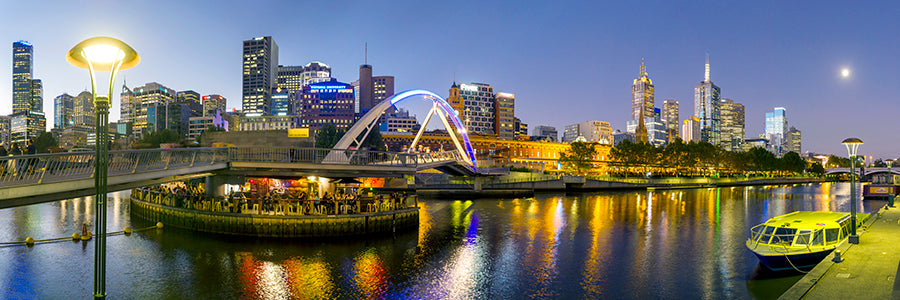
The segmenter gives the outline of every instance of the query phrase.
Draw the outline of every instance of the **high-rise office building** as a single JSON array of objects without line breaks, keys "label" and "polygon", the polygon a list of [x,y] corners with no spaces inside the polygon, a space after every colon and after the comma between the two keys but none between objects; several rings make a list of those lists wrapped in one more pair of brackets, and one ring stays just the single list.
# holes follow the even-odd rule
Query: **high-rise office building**
[{"label": "high-rise office building", "polygon": [[700,120],[701,139],[715,145],[719,144],[720,140],[721,125],[720,114],[720,99],[721,89],[710,80],[709,56],[707,55],[705,67],[705,73],[704,80],[698,85],[694,87],[694,116]]},{"label": "high-rise office building", "polygon": [[70,127],[74,125],[74,97],[66,93],[65,93],[54,98],[54,128],[59,129],[64,129]]},{"label": "high-rise office building", "polygon": [[693,142],[701,142],[701,134],[700,119],[694,116],[692,116],[683,121],[681,132],[682,141],[686,143]]},{"label": "high-rise office building", "polygon": [[277,82],[276,87],[295,92],[302,90],[303,84],[303,74],[304,66],[283,66],[279,65],[277,75]]},{"label": "high-rise office building", "polygon": [[374,96],[374,82],[372,74],[372,65],[364,64],[359,66],[359,87],[358,85],[359,93],[359,108],[360,112],[366,111],[373,106]]},{"label": "high-rise office building", "polygon": [[202,108],[201,97],[199,93],[192,90],[185,91],[181,91],[177,92],[176,97],[176,103],[183,104],[189,106],[194,117],[195,116],[202,116]]},{"label": "high-rise office building", "polygon": [[256,116],[267,115],[271,113],[271,91],[275,86],[277,81],[278,59],[278,47],[274,40],[271,36],[265,36],[243,41],[243,54],[242,61],[243,67],[242,82],[242,110],[245,115],[250,116]]},{"label": "high-rise office building", "polygon": [[596,142],[606,144],[611,144],[613,141],[613,134],[610,122],[599,121],[593,120],[595,121],[589,121],[568,125],[565,128],[563,142],[571,143],[579,139],[579,137],[583,138],[585,142]]},{"label": "high-rise office building", "polygon": [[38,112],[43,112],[43,87],[42,82],[39,78],[30,80],[31,88],[31,99],[29,103],[30,107],[28,110]]},{"label": "high-rise office building", "polygon": [[790,152],[794,152],[798,154],[802,154],[801,141],[801,131],[792,126],[785,134],[785,153]]},{"label": "high-rise office building", "polygon": [[355,120],[354,105],[355,96],[353,87],[348,84],[335,81],[330,81],[311,84],[304,87],[300,99],[298,99],[298,109],[300,116],[299,120],[301,127],[309,128],[312,134],[323,125],[328,124],[333,124],[340,130],[348,130]]},{"label": "high-rise office building", "polygon": [[654,103],[654,86],[646,71],[643,59],[642,59],[639,76],[638,78],[633,80],[632,91],[632,96],[631,115],[630,120],[639,120],[643,114],[643,118],[652,118],[655,104]]},{"label": "high-rise office building", "polygon": [[18,41],[13,43],[12,95],[13,115],[35,109],[32,105],[32,89],[33,69],[33,48],[32,44],[26,41]]},{"label": "high-rise office building", "polygon": [[130,88],[129,89],[124,81],[120,95],[120,123],[124,123],[133,124],[133,120],[135,112],[139,109],[139,105],[136,106],[131,97],[132,92]]},{"label": "high-rise office building", "polygon": [[203,116],[206,117],[214,116],[216,115],[215,111],[218,110],[221,114],[225,113],[227,101],[225,97],[215,94],[210,95],[202,96]]},{"label": "high-rise office building", "polygon": [[331,67],[327,65],[322,62],[314,61],[304,66],[302,74],[301,88],[311,84],[332,81],[334,78],[331,77]]},{"label": "high-rise office building", "polygon": [[472,83],[468,84],[459,84],[460,94],[463,103],[462,120],[468,132],[486,135],[494,135],[495,133],[493,126],[495,113],[493,88],[491,85],[480,83]]},{"label": "high-rise office building", "polygon": [[765,128],[765,137],[769,142],[770,150],[777,155],[785,154],[784,147],[785,143],[784,142],[785,134],[788,129],[788,122],[786,119],[786,110],[782,107],[775,107],[773,112],[766,113]]},{"label": "high-rise office building", "polygon": [[494,115],[494,129],[500,139],[509,140],[513,140],[516,138],[517,128],[515,128],[515,94],[499,92],[494,97],[495,101],[494,106],[495,110]]},{"label": "high-rise office building", "polygon": [[295,96],[292,95],[289,90],[278,87],[273,90],[272,95],[272,115],[277,116],[282,116],[295,115],[294,110],[295,106],[294,101]]},{"label": "high-rise office building", "polygon": [[742,145],[744,141],[745,128],[744,121],[744,107],[741,103],[736,103],[731,99],[721,99],[720,106],[721,125],[720,140],[719,144],[724,149],[730,151],[742,151],[743,149]]},{"label": "high-rise office building", "polygon": [[10,127],[11,132],[10,137],[10,142],[14,142],[18,143],[23,147],[27,141],[34,140],[46,131],[46,120],[42,112],[29,110],[29,111],[22,112],[10,115]]},{"label": "high-rise office building", "polygon": [[174,90],[155,82],[151,82],[140,87],[134,88],[129,95],[133,108],[132,115],[132,129],[133,133],[137,139],[142,139],[145,132],[158,131],[166,128],[167,124],[167,120],[166,115],[168,111],[165,106],[176,101],[177,94]]},{"label": "high-rise office building", "polygon": [[373,76],[374,89],[372,107],[378,104],[382,101],[394,95],[394,76]]},{"label": "high-rise office building", "polygon": [[85,126],[89,128],[92,126],[96,126],[96,117],[95,108],[93,102],[92,93],[87,91],[83,91],[73,98],[73,117],[72,115],[73,124],[77,126]]},{"label": "high-rise office building", "polygon": [[517,131],[516,134],[517,135],[516,139],[519,140],[529,140],[528,130],[528,126],[527,123],[522,122],[519,118],[515,118],[515,127]]},{"label": "high-rise office building", "polygon": [[666,129],[668,138],[670,142],[675,140],[674,139],[681,136],[679,134],[680,119],[679,102],[671,99],[665,99],[662,105],[662,114],[661,118],[666,124]]}]

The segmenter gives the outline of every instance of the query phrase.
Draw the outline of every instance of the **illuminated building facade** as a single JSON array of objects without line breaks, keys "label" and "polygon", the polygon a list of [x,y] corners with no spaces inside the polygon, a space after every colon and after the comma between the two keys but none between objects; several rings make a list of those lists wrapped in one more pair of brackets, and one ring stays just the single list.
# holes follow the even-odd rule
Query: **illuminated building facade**
[{"label": "illuminated building facade", "polygon": [[415,115],[411,116],[407,110],[399,109],[395,112],[384,115],[385,121],[380,124],[380,132],[416,132],[420,127]]},{"label": "illuminated building facade", "polygon": [[216,115],[217,109],[221,114],[225,114],[227,99],[220,95],[213,94],[213,95],[202,96],[203,116],[212,116]]},{"label": "illuminated building facade", "polygon": [[177,93],[173,90],[156,82],[151,82],[140,87],[134,88],[131,92],[129,96],[132,107],[132,129],[136,139],[142,139],[145,132],[155,131],[165,129],[166,125],[166,106],[171,102],[175,102]]},{"label": "illuminated building facade", "polygon": [[455,81],[449,90],[449,94],[446,100],[453,110],[457,112],[457,116],[460,120],[464,120],[463,117],[463,113],[465,108],[464,105],[464,101],[462,97],[460,91],[459,86]]},{"label": "illuminated building facade", "polygon": [[195,142],[200,136],[204,132],[208,130],[210,126],[220,128],[226,131],[229,126],[228,121],[223,118],[220,111],[216,111],[213,115],[209,116],[193,117],[189,118],[189,128],[188,141]]},{"label": "illuminated building facade", "polygon": [[646,68],[642,59],[639,76],[638,78],[633,80],[632,91],[631,120],[639,120],[643,114],[643,118],[652,118],[655,105],[654,102],[654,86],[646,71]]},{"label": "illuminated building facade", "polygon": [[296,91],[300,91],[304,87],[311,84],[330,81],[334,80],[331,76],[331,67],[323,63],[324,62],[314,61],[304,66],[303,71],[301,75],[301,87]]},{"label": "illuminated building facade", "polygon": [[785,135],[785,153],[790,152],[794,152],[798,154],[802,154],[801,141],[801,131],[794,127],[790,127],[790,128]]},{"label": "illuminated building facade", "polygon": [[294,115],[294,111],[295,105],[293,102],[294,96],[288,90],[278,87],[272,92],[272,115],[279,116],[283,116]]},{"label": "illuminated building facade", "polygon": [[494,127],[499,139],[510,140],[514,140],[517,136],[517,129],[515,126],[515,94],[500,92],[493,96],[495,100],[494,107],[495,108],[494,115]]},{"label": "illuminated building facade", "polygon": [[250,116],[256,116],[267,115],[271,113],[271,90],[275,87],[276,81],[278,61],[278,47],[274,40],[271,36],[265,36],[243,41],[243,51],[242,64],[243,68],[242,77],[242,110],[245,115]]},{"label": "illuminated building facade", "polygon": [[706,141],[714,145],[718,145],[720,141],[721,126],[720,111],[720,99],[721,89],[710,80],[708,55],[705,67],[705,77],[701,84],[694,87],[694,116],[700,120],[700,128],[701,140]]},{"label": "illuminated building facade", "polygon": [[73,98],[73,112],[72,119],[74,125],[81,125],[90,127],[92,126],[96,126],[96,113],[91,92],[83,91]]},{"label": "illuminated building facade", "polygon": [[701,142],[701,134],[700,119],[694,116],[692,116],[683,121],[681,133],[681,137],[683,142],[687,143],[692,142]]},{"label": "illuminated building facade", "polygon": [[299,100],[297,109],[300,113],[300,126],[304,128],[309,128],[312,133],[324,124],[333,124],[340,130],[347,130],[355,122],[354,103],[355,99],[353,86],[336,81],[323,82],[306,85]]},{"label": "illuminated building facade", "polygon": [[[252,131],[275,130],[279,130],[296,128],[300,128],[300,117],[296,116],[244,116],[235,118],[235,126],[238,131]],[[226,119],[222,124],[228,128],[229,124]]]},{"label": "illuminated building facade", "polygon": [[530,140],[530,138],[528,134],[528,124],[523,122],[518,118],[515,118],[515,123],[514,127],[516,128],[516,139],[519,140]]},{"label": "illuminated building facade", "polygon": [[469,133],[477,133],[485,135],[495,135],[496,133],[494,128],[495,114],[493,87],[487,84],[479,83],[464,84],[459,84],[460,94],[463,102],[462,121],[464,125]]},{"label": "illuminated building facade", "polygon": [[721,124],[721,138],[720,145],[724,149],[730,151],[743,151],[742,145],[744,141],[745,129],[744,107],[741,103],[736,103],[731,99],[722,99],[720,104]]},{"label": "illuminated building facade", "polygon": [[778,155],[785,153],[784,149],[784,138],[788,128],[788,123],[786,119],[786,110],[782,107],[775,107],[773,112],[766,112],[765,129],[765,137],[769,142],[770,151]]},{"label": "illuminated building facade", "polygon": [[59,129],[63,129],[74,126],[74,107],[75,97],[65,93],[54,98],[54,128]]},{"label": "illuminated building facade", "polygon": [[176,103],[187,105],[191,108],[192,116],[202,116],[202,108],[201,97],[199,93],[192,90],[188,90],[186,91],[181,91],[177,92],[176,97]]},{"label": "illuminated building facade", "polygon": [[[566,152],[570,145],[563,143],[528,141],[503,140],[475,134],[470,136],[470,141],[474,151],[478,154],[479,165],[486,166],[505,166],[524,167],[537,170],[558,170],[559,165],[558,161],[560,152]],[[449,135],[444,130],[437,130],[424,133],[419,142],[422,146],[434,151],[454,149],[453,142]],[[401,151],[410,144],[415,137],[415,133],[389,133],[381,135],[389,151]],[[595,161],[608,161],[610,146],[603,144],[594,144],[597,154]]]},{"label": "illuminated building facade", "polygon": [[394,95],[394,76],[373,76],[374,88],[374,92],[372,106],[376,105],[382,101]]},{"label": "illuminated building facade", "polygon": [[[13,114],[36,110],[32,103],[32,89],[33,69],[33,48],[32,44],[26,41],[18,41],[13,43],[13,52],[12,87],[12,96]],[[42,111],[42,109],[37,109],[37,111]]]},{"label": "illuminated building facade", "polygon": [[16,142],[20,144],[20,146],[24,146],[27,141],[35,139],[45,132],[46,128],[46,122],[44,114],[42,112],[32,111],[28,111],[10,115],[10,128],[11,126],[10,142]]},{"label": "illuminated building facade", "polygon": [[671,143],[675,138],[680,137],[679,129],[680,123],[679,121],[680,119],[679,102],[671,99],[667,99],[663,101],[662,108],[662,115],[661,117],[666,126],[667,135]]}]

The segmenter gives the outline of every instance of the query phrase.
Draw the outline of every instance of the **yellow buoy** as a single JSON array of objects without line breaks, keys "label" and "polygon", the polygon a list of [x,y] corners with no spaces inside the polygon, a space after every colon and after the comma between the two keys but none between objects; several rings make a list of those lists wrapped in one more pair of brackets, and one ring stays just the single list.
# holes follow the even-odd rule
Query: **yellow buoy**
[{"label": "yellow buoy", "polygon": [[84,241],[90,240],[92,237],[92,233],[88,232],[84,232],[86,233],[81,236],[81,239]]},{"label": "yellow buoy", "polygon": [[125,227],[124,230],[124,234],[126,235],[130,235],[132,233],[132,229],[129,227]]},{"label": "yellow buoy", "polygon": [[163,224],[162,222],[158,222],[156,225],[157,228],[159,229],[163,228]]},{"label": "yellow buoy", "polygon": [[82,237],[81,236],[78,232],[74,232],[76,233],[73,233],[72,238],[74,240],[78,240]]},{"label": "yellow buoy", "polygon": [[29,246],[33,246],[34,244],[34,239],[31,237],[27,237],[25,240],[26,245]]}]

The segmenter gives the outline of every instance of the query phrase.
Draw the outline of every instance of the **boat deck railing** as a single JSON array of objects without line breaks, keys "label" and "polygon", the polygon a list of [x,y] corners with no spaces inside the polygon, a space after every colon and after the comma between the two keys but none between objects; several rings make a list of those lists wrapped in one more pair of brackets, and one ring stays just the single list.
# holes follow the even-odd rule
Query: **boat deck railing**
[{"label": "boat deck railing", "polygon": [[755,250],[760,244],[771,246],[774,251],[778,251],[779,247],[787,252],[789,247],[795,247],[794,250],[799,250],[796,247],[805,247],[808,251],[812,252],[814,247],[824,247],[839,244],[842,239],[835,237],[830,239],[829,233],[823,225],[815,229],[792,228],[779,226],[769,223],[764,223],[755,226],[750,229],[750,235],[749,242]]}]

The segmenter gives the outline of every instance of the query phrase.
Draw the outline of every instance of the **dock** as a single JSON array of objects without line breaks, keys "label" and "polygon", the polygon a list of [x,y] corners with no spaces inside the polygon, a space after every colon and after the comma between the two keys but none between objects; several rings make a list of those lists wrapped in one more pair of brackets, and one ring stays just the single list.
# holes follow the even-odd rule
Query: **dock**
[{"label": "dock", "polygon": [[841,251],[842,262],[833,262],[834,255],[830,255],[784,293],[778,299],[900,299],[900,288],[894,281],[898,274],[900,262],[900,216],[900,206],[882,208],[865,224],[856,230],[859,236],[859,245],[846,243],[837,249]]}]

